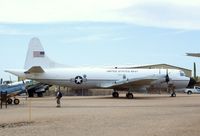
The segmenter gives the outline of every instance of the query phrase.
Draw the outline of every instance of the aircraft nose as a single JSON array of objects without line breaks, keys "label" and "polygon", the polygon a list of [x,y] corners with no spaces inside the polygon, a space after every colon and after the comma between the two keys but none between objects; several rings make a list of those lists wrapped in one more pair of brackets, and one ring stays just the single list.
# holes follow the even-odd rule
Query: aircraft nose
[{"label": "aircraft nose", "polygon": [[194,78],[190,78],[189,84],[188,84],[187,88],[193,87],[196,83],[196,80]]}]

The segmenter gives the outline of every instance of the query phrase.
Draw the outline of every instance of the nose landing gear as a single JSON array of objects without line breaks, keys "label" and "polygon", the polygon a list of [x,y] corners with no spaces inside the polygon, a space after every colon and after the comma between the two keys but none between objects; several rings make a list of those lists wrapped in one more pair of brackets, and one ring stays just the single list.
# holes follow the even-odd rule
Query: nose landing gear
[{"label": "nose landing gear", "polygon": [[171,97],[176,97],[175,87],[174,86],[170,84],[168,87],[168,88],[171,93]]}]

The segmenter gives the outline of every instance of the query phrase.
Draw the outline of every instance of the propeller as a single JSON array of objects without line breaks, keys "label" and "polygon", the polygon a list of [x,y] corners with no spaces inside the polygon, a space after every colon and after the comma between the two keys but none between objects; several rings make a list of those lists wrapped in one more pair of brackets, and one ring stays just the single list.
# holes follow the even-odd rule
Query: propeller
[{"label": "propeller", "polygon": [[168,69],[166,69],[166,73],[165,80],[167,83],[168,84],[170,80],[169,76]]},{"label": "propeller", "polygon": [[3,83],[3,78],[1,78],[0,81],[0,85],[4,84]]},{"label": "propeller", "polygon": [[193,75],[195,80],[196,80],[197,82],[198,78],[196,74],[196,63],[194,61],[194,75]]}]

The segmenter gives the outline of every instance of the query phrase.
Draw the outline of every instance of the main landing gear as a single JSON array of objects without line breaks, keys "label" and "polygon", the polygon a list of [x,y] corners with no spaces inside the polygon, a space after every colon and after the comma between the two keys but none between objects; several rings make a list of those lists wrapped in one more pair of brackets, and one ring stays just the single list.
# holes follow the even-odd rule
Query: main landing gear
[{"label": "main landing gear", "polygon": [[115,91],[112,93],[113,98],[118,98],[119,97],[119,93]]},{"label": "main landing gear", "polygon": [[[129,92],[126,94],[126,97],[129,99],[133,99],[134,97],[133,93]],[[113,98],[118,98],[119,97],[119,93],[116,91],[115,90],[112,94]]]},{"label": "main landing gear", "polygon": [[126,97],[129,99],[133,99],[134,98],[133,93],[129,92],[126,94]]},{"label": "main landing gear", "polygon": [[8,105],[9,104],[15,103],[13,104],[18,105],[20,102],[20,100],[16,98],[15,97],[14,102],[10,97],[7,101]]}]

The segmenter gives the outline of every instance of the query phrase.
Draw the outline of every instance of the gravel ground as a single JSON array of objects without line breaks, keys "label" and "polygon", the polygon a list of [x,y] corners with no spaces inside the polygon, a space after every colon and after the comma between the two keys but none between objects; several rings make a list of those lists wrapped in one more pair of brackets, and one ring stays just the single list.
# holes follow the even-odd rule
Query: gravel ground
[{"label": "gravel ground", "polygon": [[71,136],[121,136],[125,135],[140,136],[200,136],[200,95],[195,95],[177,94],[177,98],[172,98],[167,95],[153,95],[135,94],[135,99],[131,100],[126,99],[124,95],[116,100],[109,96],[103,97],[63,97],[61,101],[63,106],[60,108],[56,108],[56,101],[54,97],[36,98],[25,100],[25,98],[20,98],[21,102],[19,105],[11,105],[6,109],[0,109],[0,136],[64,136],[62,135]]}]

